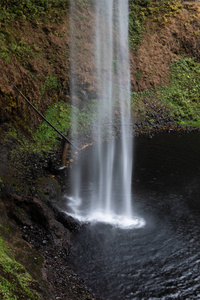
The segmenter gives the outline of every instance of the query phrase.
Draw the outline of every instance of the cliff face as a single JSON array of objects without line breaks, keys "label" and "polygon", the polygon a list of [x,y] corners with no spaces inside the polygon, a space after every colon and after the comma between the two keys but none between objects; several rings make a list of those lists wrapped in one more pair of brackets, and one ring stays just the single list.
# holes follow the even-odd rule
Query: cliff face
[{"label": "cliff face", "polygon": [[[87,107],[79,111],[83,129],[80,134],[86,134],[90,119],[90,111],[96,96],[94,45],[94,16],[92,1],[77,1],[76,14],[70,17],[67,1],[59,1],[60,7],[56,6],[57,1],[52,1],[52,9],[46,7],[40,14],[31,8],[26,8],[33,13],[33,17],[25,11],[19,10],[17,15],[5,4],[1,6],[0,37],[0,208],[2,213],[0,217],[0,234],[13,250],[17,260],[26,267],[33,280],[28,287],[35,287],[29,299],[50,299],[56,297],[65,300],[68,294],[73,300],[79,295],[81,300],[93,298],[86,290],[81,280],[72,275],[66,263],[66,258],[70,249],[70,238],[73,232],[80,229],[79,225],[64,217],[51,199],[60,198],[67,178],[67,171],[60,173],[57,167],[60,162],[60,150],[58,140],[49,130],[48,126],[41,124],[41,120],[16,91],[12,89],[12,84],[18,87],[32,103],[66,134],[70,126],[70,64],[74,61],[76,65],[74,75],[80,88],[79,101],[83,104],[87,100]],[[152,131],[188,124],[183,122],[196,121],[196,126],[200,126],[199,116],[200,106],[199,96],[200,86],[200,4],[196,2],[163,1],[155,3],[144,3],[136,7],[138,16],[134,29],[130,28],[130,51],[132,98],[132,113],[135,118],[136,132]],[[17,275],[6,273],[4,268],[0,268],[0,282],[5,278],[14,284]],[[19,297],[26,297],[24,287],[18,286],[14,293]],[[70,23],[76,20],[76,27],[73,28],[75,40],[70,42]],[[0,292],[0,299],[7,296],[10,291]],[[69,43],[74,46],[70,55]],[[0,241],[0,252],[5,250]],[[32,260],[28,258],[28,253],[32,255]],[[56,260],[54,252],[58,253]],[[58,280],[57,273],[61,274]]]},{"label": "cliff face", "polygon": [[[196,59],[196,61],[200,62],[200,34],[199,29],[200,23],[199,19],[200,13],[200,5],[197,3],[187,2],[189,3],[184,2],[181,4],[168,2],[168,9],[167,13],[162,7],[156,9],[156,3],[152,7],[152,14],[148,18],[142,40],[136,53],[131,53],[131,62],[132,84],[134,91],[141,91],[146,90],[152,87],[157,87],[166,83],[169,83],[170,77],[170,64],[174,61],[184,57],[192,57]],[[140,76],[139,80],[137,75],[140,70]]]},{"label": "cliff face", "polygon": [[[11,21],[2,20],[1,29],[0,58],[0,103],[1,107],[0,116],[1,124],[12,121],[16,126],[27,127],[25,126],[36,127],[41,121],[37,116],[11,88],[11,83],[15,84],[37,107],[43,114],[49,106],[59,101],[70,103],[70,76],[69,72],[70,58],[70,45],[69,10],[67,9],[61,14],[46,18],[40,16],[34,20],[25,20],[17,16]],[[200,58],[199,46],[200,42],[199,23],[200,7],[198,3],[183,3],[172,1],[162,5],[158,3],[150,4],[140,10],[142,28],[138,44],[130,53],[131,65],[131,75],[132,91],[141,92],[170,82],[170,66],[173,61],[185,57],[194,57],[198,62]],[[89,0],[84,6],[77,1],[76,13],[70,21],[75,21],[73,30],[75,39],[72,44],[74,46],[71,56],[76,64],[75,76],[82,90],[87,92],[89,99],[95,99],[96,91],[94,53],[94,31],[94,12]],[[130,43],[137,37],[137,31],[130,31]],[[79,97],[84,98],[83,94]]]},{"label": "cliff face", "polygon": [[15,94],[11,87],[11,83],[15,85],[22,90],[24,94],[31,98],[32,102],[36,104],[43,113],[52,102],[54,98],[59,92],[65,100],[69,87],[69,30],[68,19],[67,15],[59,24],[48,22],[44,22],[36,21],[36,24],[21,20],[14,20],[7,25],[5,36],[7,32],[12,42],[5,40],[4,46],[8,48],[8,52],[6,57],[0,59],[0,99],[2,108],[0,117],[1,123],[16,117],[24,119],[27,116],[31,116],[31,121],[32,125],[37,125],[39,121],[36,116]]}]

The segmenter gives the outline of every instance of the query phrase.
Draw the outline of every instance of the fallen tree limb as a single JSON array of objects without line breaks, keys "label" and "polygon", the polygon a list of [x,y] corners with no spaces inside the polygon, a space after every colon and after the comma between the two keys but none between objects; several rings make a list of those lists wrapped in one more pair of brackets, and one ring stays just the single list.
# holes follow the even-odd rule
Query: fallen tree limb
[{"label": "fallen tree limb", "polygon": [[61,131],[60,131],[51,123],[39,112],[36,108],[23,94],[14,84],[11,84],[12,88],[14,88],[24,99],[36,112],[43,120],[59,134],[63,139],[64,140],[74,148],[78,151],[80,150],[67,138],[67,137],[63,135]]}]

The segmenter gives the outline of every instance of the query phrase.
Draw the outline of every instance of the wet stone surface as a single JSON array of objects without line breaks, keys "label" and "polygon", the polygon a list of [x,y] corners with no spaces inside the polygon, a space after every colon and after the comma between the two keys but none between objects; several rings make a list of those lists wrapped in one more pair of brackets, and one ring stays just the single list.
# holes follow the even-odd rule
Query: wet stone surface
[{"label": "wet stone surface", "polygon": [[[69,266],[67,259],[71,249],[70,240],[72,235],[80,229],[80,225],[61,211],[56,205],[55,200],[55,195],[61,195],[61,191],[62,173],[54,174],[56,169],[57,164],[52,165],[49,161],[44,162],[44,160],[39,157],[29,155],[23,159],[23,163],[19,164],[10,162],[10,151],[17,147],[17,142],[13,141],[2,142],[0,149],[0,175],[3,180],[0,191],[1,208],[0,223],[7,227],[11,227],[11,233],[4,234],[5,238],[16,254],[16,256],[19,260],[36,280],[38,280],[38,288],[42,298],[40,299],[51,300],[60,299],[64,300],[91,299],[97,299],[85,285],[83,280],[75,274]],[[56,160],[56,155],[54,158],[50,157],[50,161]],[[61,181],[54,177],[57,176]]]}]

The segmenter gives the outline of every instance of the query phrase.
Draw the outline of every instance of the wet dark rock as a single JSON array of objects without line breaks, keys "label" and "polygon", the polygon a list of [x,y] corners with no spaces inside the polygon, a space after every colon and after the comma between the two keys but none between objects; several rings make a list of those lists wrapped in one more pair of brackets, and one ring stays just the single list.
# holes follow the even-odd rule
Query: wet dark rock
[{"label": "wet dark rock", "polygon": [[[25,244],[43,258],[43,262],[40,268],[43,274],[50,296],[43,299],[76,299],[93,299],[94,297],[84,284],[83,280],[73,273],[68,264],[69,255],[73,249],[71,246],[71,237],[78,231],[82,230],[83,225],[79,222],[68,215],[59,207],[59,203],[68,174],[68,170],[57,171],[60,163],[55,154],[48,158],[33,154],[28,154],[23,160],[23,164],[19,165],[15,165],[11,163],[10,152],[15,147],[19,147],[19,143],[12,139],[7,142],[1,142],[0,147],[0,175],[3,179],[3,184],[0,188],[0,197],[4,204],[4,212],[2,212],[4,221],[8,219],[15,223],[15,230],[20,230],[21,234],[21,238]],[[181,130],[181,128],[173,126],[173,120],[169,118],[165,112],[165,107],[160,108],[160,114],[155,114],[156,105],[153,103],[145,120],[140,120],[135,123],[135,135],[145,135],[148,139],[161,130]],[[33,260],[35,263],[39,263],[39,259],[34,253]],[[184,130],[190,131],[195,130],[189,127]],[[188,193],[190,196],[190,190],[188,186]],[[145,98],[143,102],[148,102]],[[198,193],[198,189],[193,192]]]},{"label": "wet dark rock", "polygon": [[[68,265],[67,259],[71,250],[70,239],[72,233],[80,229],[81,225],[59,209],[57,205],[62,190],[60,184],[55,176],[45,169],[48,162],[43,163],[44,159],[39,156],[28,154],[28,158],[22,157],[22,163],[11,162],[10,151],[14,149],[13,145],[18,145],[13,141],[1,142],[0,153],[0,176],[3,180],[0,189],[1,210],[0,219],[2,225],[10,227],[18,236],[18,245],[26,245],[27,249],[23,247],[25,252],[21,255],[22,250],[19,247],[19,259],[39,283],[41,287],[42,298],[47,300],[60,299],[64,300],[69,299],[73,300],[81,299],[94,298],[84,285],[83,281],[71,271]],[[36,271],[41,273],[42,278],[36,274]],[[30,256],[32,250],[34,254]]]},{"label": "wet dark rock", "polygon": [[79,231],[82,226],[82,224],[77,220],[76,220],[70,216],[65,213],[55,206],[54,207],[55,217],[57,221],[58,221],[63,224],[63,226],[73,232]]}]

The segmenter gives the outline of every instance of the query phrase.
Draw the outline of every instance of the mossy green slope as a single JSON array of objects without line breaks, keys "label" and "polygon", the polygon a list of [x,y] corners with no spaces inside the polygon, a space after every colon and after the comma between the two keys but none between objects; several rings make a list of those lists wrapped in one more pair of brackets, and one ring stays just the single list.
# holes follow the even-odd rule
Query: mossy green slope
[{"label": "mossy green slope", "polygon": [[[133,113],[137,105],[141,105],[139,100],[145,98],[146,102],[150,103],[153,99],[157,99],[161,105],[163,105],[169,109],[167,111],[169,118],[173,119],[174,125],[179,125],[183,127],[183,128],[187,126],[200,128],[200,63],[196,62],[195,59],[189,58],[183,58],[173,62],[170,67],[170,83],[144,92],[132,93],[132,105]],[[140,113],[143,113],[143,117],[147,116],[147,111],[145,107],[140,107]],[[152,126],[154,122],[152,118]],[[149,125],[149,129],[152,127]]]},{"label": "mossy green slope", "polygon": [[19,300],[23,299],[26,300],[30,299],[31,300],[35,300],[42,299],[33,287],[37,287],[37,284],[28,273],[22,265],[15,260],[12,250],[7,246],[0,236],[0,299],[5,300]]}]

